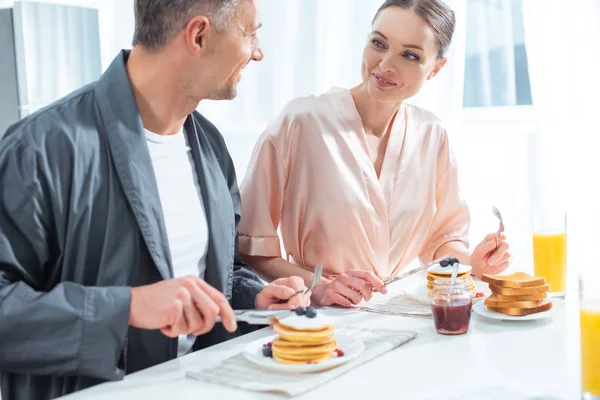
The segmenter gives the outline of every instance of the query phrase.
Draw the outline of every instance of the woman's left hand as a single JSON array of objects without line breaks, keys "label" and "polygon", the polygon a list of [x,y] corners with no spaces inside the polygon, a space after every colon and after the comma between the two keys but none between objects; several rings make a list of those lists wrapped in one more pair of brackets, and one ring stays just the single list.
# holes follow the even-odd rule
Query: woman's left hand
[{"label": "woman's left hand", "polygon": [[474,276],[480,276],[483,274],[497,275],[506,269],[510,265],[511,259],[511,255],[508,243],[504,234],[500,234],[499,239],[498,247],[496,247],[496,233],[491,233],[475,248],[471,256],[471,264]]}]

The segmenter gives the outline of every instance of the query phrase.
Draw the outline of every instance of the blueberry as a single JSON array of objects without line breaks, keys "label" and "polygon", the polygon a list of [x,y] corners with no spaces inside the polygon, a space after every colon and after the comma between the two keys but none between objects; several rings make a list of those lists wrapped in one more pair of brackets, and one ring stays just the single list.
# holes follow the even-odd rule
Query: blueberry
[{"label": "blueberry", "polygon": [[268,357],[273,357],[272,351],[272,347],[270,346],[266,346],[262,348],[262,350],[263,356]]},{"label": "blueberry", "polygon": [[306,316],[309,318],[315,318],[317,316],[317,312],[316,311],[313,307],[309,307],[306,311]]},{"label": "blueberry", "polygon": [[456,258],[451,258],[450,261],[450,265],[459,264],[460,262],[461,261]]},{"label": "blueberry", "polygon": [[442,260],[439,263],[440,266],[445,268],[451,264],[451,258],[446,258]]},{"label": "blueberry", "polygon": [[300,316],[305,315],[307,311],[307,308],[303,307],[300,307],[295,309],[296,314]]}]

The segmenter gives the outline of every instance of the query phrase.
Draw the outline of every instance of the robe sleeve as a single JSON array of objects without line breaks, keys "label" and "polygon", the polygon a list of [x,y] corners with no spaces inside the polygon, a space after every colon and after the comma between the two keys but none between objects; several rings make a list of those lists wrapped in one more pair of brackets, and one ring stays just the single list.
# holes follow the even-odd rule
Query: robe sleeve
[{"label": "robe sleeve", "polygon": [[270,257],[281,256],[281,248],[280,241],[277,231],[281,218],[286,180],[285,166],[282,160],[280,152],[273,137],[269,132],[265,132],[259,140],[254,148],[244,182],[241,187],[242,203],[242,218],[239,230],[239,250],[242,255]]},{"label": "robe sleeve", "polygon": [[0,152],[0,370],[4,372],[38,375],[76,375],[110,380],[123,379],[124,371],[117,366],[125,345],[129,317],[131,287],[100,287],[84,286],[71,282],[62,282],[52,288],[43,291],[45,277],[58,273],[54,262],[56,247],[51,245],[56,239],[55,220],[51,211],[52,203],[58,198],[52,194],[60,188],[59,178],[53,182],[44,179],[43,166],[60,164],[60,160],[48,160],[43,153],[34,151],[31,146],[12,137],[3,139]]},{"label": "robe sleeve", "polygon": [[455,241],[463,242],[468,248],[468,231],[470,223],[470,214],[468,206],[461,193],[458,181],[458,175],[457,162],[450,147],[447,135],[445,131],[442,137],[438,157],[436,191],[435,199],[436,211],[426,239],[419,253],[420,260],[424,263],[432,261],[438,249],[447,243]]}]

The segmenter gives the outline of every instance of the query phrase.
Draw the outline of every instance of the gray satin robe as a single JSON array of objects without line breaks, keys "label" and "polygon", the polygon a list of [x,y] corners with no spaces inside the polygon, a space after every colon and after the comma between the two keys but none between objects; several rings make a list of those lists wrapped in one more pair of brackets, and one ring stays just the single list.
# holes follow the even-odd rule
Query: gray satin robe
[{"label": "gray satin robe", "polygon": [[[10,127],[0,143],[0,369],[3,400],[48,399],[106,381],[122,379],[124,375],[175,358],[177,354],[177,340],[165,337],[158,331],[139,330],[128,326],[131,287],[148,284],[174,277],[157,187],[141,121],[125,66],[129,53],[122,52],[98,81],[81,89],[43,110]],[[234,308],[253,308],[255,296],[263,287],[262,282],[239,261],[237,247],[237,228],[240,217],[240,199],[233,165],[221,134],[211,123],[197,112],[188,117],[185,125],[196,166],[209,226],[209,243],[205,280],[227,296]],[[219,324],[214,331],[197,339],[194,350],[231,338]]]}]

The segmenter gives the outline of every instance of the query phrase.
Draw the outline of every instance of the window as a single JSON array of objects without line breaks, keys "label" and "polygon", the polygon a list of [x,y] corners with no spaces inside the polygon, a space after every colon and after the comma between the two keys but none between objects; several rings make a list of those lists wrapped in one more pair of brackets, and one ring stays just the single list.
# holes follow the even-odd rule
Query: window
[{"label": "window", "polygon": [[522,0],[468,0],[467,11],[467,32],[464,94],[463,105],[468,108],[487,107],[498,107],[532,105],[532,101],[525,44],[522,4]]}]

